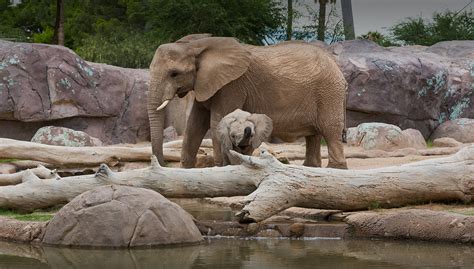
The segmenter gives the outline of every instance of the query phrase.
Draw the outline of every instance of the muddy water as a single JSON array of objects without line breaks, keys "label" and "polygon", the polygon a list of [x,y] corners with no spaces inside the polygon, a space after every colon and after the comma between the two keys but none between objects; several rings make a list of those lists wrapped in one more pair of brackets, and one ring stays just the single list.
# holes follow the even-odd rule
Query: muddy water
[{"label": "muddy water", "polygon": [[305,240],[271,239],[249,240],[225,238],[208,238],[203,244],[195,246],[131,250],[95,250],[41,247],[34,247],[27,245],[0,242],[0,268],[115,268],[251,268],[365,268],[474,268],[474,246],[450,244],[418,243],[403,241],[340,240],[317,239]]}]

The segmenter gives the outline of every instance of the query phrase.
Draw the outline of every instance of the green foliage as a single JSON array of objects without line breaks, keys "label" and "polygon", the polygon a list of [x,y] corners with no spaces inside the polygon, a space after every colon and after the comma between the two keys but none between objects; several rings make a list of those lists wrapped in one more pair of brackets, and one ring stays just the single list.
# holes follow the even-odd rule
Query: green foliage
[{"label": "green foliage", "polygon": [[[284,22],[280,7],[275,0],[240,0],[236,1],[220,0],[69,0],[65,2],[65,45],[74,50],[81,56],[87,60],[106,63],[126,67],[139,68],[148,67],[157,46],[163,43],[175,41],[185,35],[193,33],[209,33],[220,36],[233,36],[244,42],[254,44],[261,44],[266,35],[276,30]],[[15,7],[9,7],[9,0],[0,0],[0,17],[2,21],[0,28],[0,37],[20,41],[51,43],[53,39],[56,4],[56,0],[25,0],[19,5]]]},{"label": "green foliage", "polygon": [[43,32],[39,33],[34,33],[32,36],[34,44],[35,43],[52,43],[53,38],[54,34],[54,29],[48,26],[47,25]]},{"label": "green foliage", "polygon": [[432,139],[428,139],[427,141],[426,139],[427,148],[433,148],[433,140]]},{"label": "green foliage", "polygon": [[369,31],[368,33],[364,34],[359,37],[361,39],[367,39],[372,41],[383,47],[394,46],[396,45],[391,39],[376,31]]},{"label": "green foliage", "polygon": [[11,218],[22,221],[48,221],[52,219],[54,215],[52,213],[42,212],[35,212],[28,214],[22,214],[16,211],[12,210],[4,209],[0,209],[0,216],[3,216]]},{"label": "green foliage", "polygon": [[210,33],[217,36],[232,36],[237,38],[244,42],[254,44],[261,44],[266,34],[279,28],[283,23],[283,18],[280,7],[273,0],[241,0],[237,1],[219,0],[146,0],[137,5],[136,1],[127,1],[128,5],[127,14],[130,21],[135,24],[145,25],[145,31],[151,31],[155,33],[165,41],[174,41],[185,35],[195,33]]},{"label": "green foliage", "polygon": [[379,202],[377,201],[372,201],[369,205],[368,209],[371,210],[376,210],[381,209],[381,206]]},{"label": "green foliage", "polygon": [[90,35],[83,39],[81,45],[75,51],[83,58],[95,62],[100,62],[124,67],[137,68],[148,68],[157,47],[160,43],[160,41],[149,38],[148,36],[140,33],[135,33],[130,30],[126,32],[114,32],[111,34],[106,36],[102,35]]},{"label": "green foliage", "polygon": [[441,41],[456,40],[474,40],[474,19],[472,10],[468,11],[457,12],[448,11],[441,13],[435,13],[431,22],[427,21],[420,17],[418,18],[411,18],[394,26],[391,30],[394,38],[403,42],[408,45],[412,45],[416,44],[429,46]]},{"label": "green foliage", "polygon": [[16,159],[0,159],[0,163],[12,163],[10,162],[19,161]]}]

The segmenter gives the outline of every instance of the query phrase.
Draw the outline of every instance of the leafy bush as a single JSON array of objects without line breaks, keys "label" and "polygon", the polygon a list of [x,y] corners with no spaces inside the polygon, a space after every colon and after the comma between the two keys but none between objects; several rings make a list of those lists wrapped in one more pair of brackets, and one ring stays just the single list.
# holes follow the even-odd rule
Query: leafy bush
[{"label": "leafy bush", "polygon": [[387,37],[380,33],[376,31],[369,31],[369,32],[360,36],[359,38],[364,39],[370,40],[378,44],[378,45],[386,47],[391,46],[396,46],[397,44],[392,41],[389,37]]},{"label": "leafy bush", "polygon": [[54,34],[54,29],[48,26],[40,33],[34,33],[32,36],[34,44],[35,43],[52,43],[53,38]]},{"label": "leafy bush", "polygon": [[90,35],[83,39],[80,47],[76,48],[76,52],[83,58],[90,61],[104,63],[119,66],[133,68],[148,68],[156,49],[160,42],[156,40],[148,38],[146,34],[129,31],[125,32],[117,32],[114,34],[109,34],[108,36],[100,35]]},{"label": "leafy bush", "polygon": [[[266,35],[275,31],[282,23],[281,9],[276,0],[241,0],[237,1],[217,0],[73,0],[64,1],[65,19],[64,23],[65,35],[65,45],[74,50],[86,60],[106,63],[126,67],[139,68],[148,67],[156,47],[162,43],[175,41],[185,35],[193,33],[209,33],[220,36],[234,36],[246,43],[261,44]],[[19,5],[11,8],[9,0],[0,0],[0,38],[5,38],[23,41],[49,43],[53,42],[53,32],[55,20],[56,1],[50,0],[25,0]]]},{"label": "leafy bush", "polygon": [[145,25],[145,31],[150,31],[154,32],[164,40],[170,42],[192,33],[210,33],[217,36],[232,36],[237,38],[244,42],[254,44],[260,44],[267,34],[277,30],[283,24],[283,18],[281,9],[275,0],[242,0],[238,1],[218,0],[146,0],[140,2],[141,4],[132,3],[128,5],[127,13],[129,19],[132,23]]},{"label": "leafy bush", "polygon": [[429,46],[441,41],[458,40],[474,40],[474,19],[472,10],[470,11],[457,12],[448,11],[441,13],[435,13],[432,22],[424,20],[423,18],[411,18],[394,26],[391,30],[394,38],[403,42],[408,45],[412,45],[416,44]]}]

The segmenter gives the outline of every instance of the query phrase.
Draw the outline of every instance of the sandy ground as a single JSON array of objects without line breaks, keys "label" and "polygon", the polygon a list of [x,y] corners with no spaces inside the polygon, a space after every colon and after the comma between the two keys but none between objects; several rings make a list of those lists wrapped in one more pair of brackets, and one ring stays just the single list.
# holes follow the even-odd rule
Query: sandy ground
[{"label": "sandy ground", "polygon": [[[410,156],[399,157],[377,158],[368,158],[364,159],[356,158],[347,158],[348,169],[359,170],[371,169],[376,168],[391,166],[395,166],[414,162],[429,159],[445,157],[448,155],[427,156],[409,155]],[[303,160],[295,160],[290,163],[301,165],[303,164]],[[322,163],[323,167],[327,167],[328,160],[323,158]]]}]

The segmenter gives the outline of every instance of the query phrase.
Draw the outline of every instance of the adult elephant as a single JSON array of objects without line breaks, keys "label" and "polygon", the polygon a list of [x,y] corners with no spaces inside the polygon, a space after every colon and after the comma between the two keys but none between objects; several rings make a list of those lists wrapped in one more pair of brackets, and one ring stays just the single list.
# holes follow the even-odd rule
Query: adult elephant
[{"label": "adult elephant", "polygon": [[156,51],[150,67],[151,77],[148,99],[148,108],[153,152],[163,164],[162,146],[163,142],[164,108],[175,95],[181,98],[193,90],[195,94],[195,100],[188,119],[184,137],[181,159],[182,166],[187,168],[194,167],[198,148],[209,127],[213,137],[214,153],[216,164],[222,165],[221,151],[217,142],[216,127],[223,117],[238,108],[251,113],[267,114],[273,121],[273,130],[272,135],[288,142],[304,135],[306,142],[306,157],[303,165],[321,167],[320,141],[323,136],[328,144],[329,158],[328,168],[347,168],[343,151],[342,136],[345,126],[345,96],[347,85],[342,73],[332,57],[322,49],[304,42],[286,42],[277,45],[261,47],[241,44],[233,38],[223,37],[212,37],[206,34],[188,35],[174,43],[160,45]]}]

